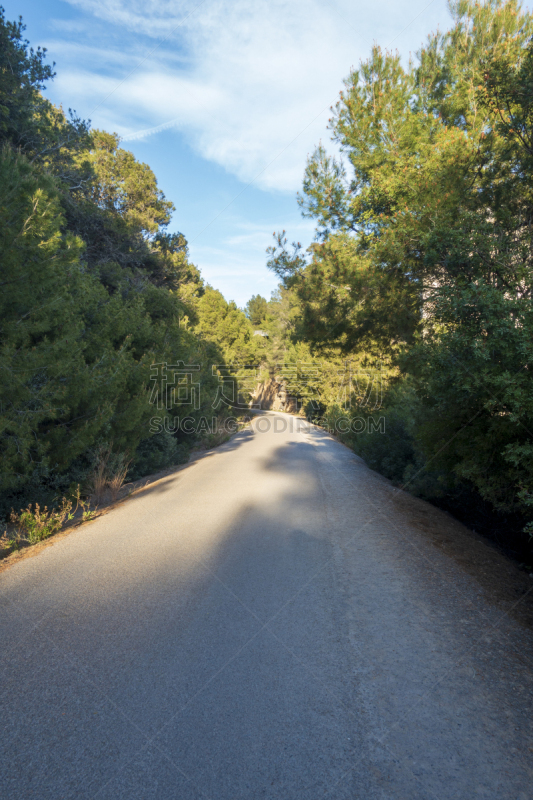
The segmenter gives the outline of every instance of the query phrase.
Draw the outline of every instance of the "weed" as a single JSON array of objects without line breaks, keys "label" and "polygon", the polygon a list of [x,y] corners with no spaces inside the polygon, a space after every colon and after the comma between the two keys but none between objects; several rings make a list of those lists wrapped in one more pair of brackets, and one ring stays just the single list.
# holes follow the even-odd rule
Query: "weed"
[{"label": "weed", "polygon": [[90,494],[98,505],[104,501],[107,485],[107,466],[111,453],[110,449],[102,446],[97,452],[96,459],[96,465],[93,473],[88,483],[88,490]]},{"label": "weed", "polygon": [[20,536],[18,532],[14,538],[9,538],[6,529],[3,534],[0,538],[0,555],[8,555],[12,551],[20,549]]},{"label": "weed", "polygon": [[122,454],[117,456],[113,471],[108,475],[107,482],[107,486],[110,490],[112,501],[115,502],[118,498],[121,490],[124,484],[131,460],[126,460],[126,455]]},{"label": "weed", "polygon": [[96,504],[100,504],[105,501],[108,490],[113,502],[117,500],[124,484],[131,460],[127,458],[127,454],[116,454],[112,452],[110,447],[102,447],[97,451],[95,468],[88,485],[88,491]]},{"label": "weed", "polygon": [[18,538],[24,538],[32,544],[39,542],[57,532],[72,511],[72,501],[63,498],[62,503],[59,509],[54,508],[49,511],[47,506],[41,509],[40,505],[36,503],[33,508],[30,503],[26,509],[22,509],[18,515],[13,509],[10,518],[16,530]]},{"label": "weed", "polygon": [[93,509],[90,508],[90,499],[84,500],[81,497],[80,485],[78,484],[75,490],[72,494],[73,500],[76,500],[76,505],[73,511],[69,514],[68,519],[72,519],[80,507],[82,511],[82,520],[87,521],[92,519],[96,516],[97,506]]}]

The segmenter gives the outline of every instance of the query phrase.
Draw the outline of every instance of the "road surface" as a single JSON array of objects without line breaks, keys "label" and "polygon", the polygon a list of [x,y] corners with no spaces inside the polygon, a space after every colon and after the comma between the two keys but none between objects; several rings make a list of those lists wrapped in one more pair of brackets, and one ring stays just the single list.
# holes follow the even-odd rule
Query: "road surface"
[{"label": "road surface", "polygon": [[281,414],[265,414],[229,442],[147,488],[104,515],[0,573],[2,651],[0,656],[2,740],[0,795],[7,800],[91,798],[98,800],[241,800],[363,800],[491,799],[528,800],[533,797],[532,637],[524,619],[530,598],[528,575],[519,572],[487,544],[440,511],[397,490],[326,433]]}]

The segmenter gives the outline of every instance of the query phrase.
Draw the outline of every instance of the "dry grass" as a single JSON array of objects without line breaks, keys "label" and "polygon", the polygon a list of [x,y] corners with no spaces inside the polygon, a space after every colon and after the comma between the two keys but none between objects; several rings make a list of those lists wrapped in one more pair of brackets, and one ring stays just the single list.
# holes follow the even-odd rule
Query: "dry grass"
[{"label": "dry grass", "polygon": [[96,465],[94,471],[87,484],[87,489],[93,501],[96,505],[100,505],[105,499],[107,484],[107,466],[111,453],[109,448],[101,447],[98,451],[96,458]]},{"label": "dry grass", "polygon": [[131,460],[125,453],[119,454],[113,454],[110,448],[101,447],[97,453],[95,469],[87,485],[87,489],[93,503],[98,506],[103,504],[109,497],[114,503],[120,496],[121,491],[125,484],[126,477]]},{"label": "dry grass", "polygon": [[117,459],[117,461],[113,471],[108,474],[107,481],[107,487],[110,491],[112,502],[114,502],[119,498],[121,489],[125,486],[125,480],[131,460],[126,460],[126,455],[122,454]]}]

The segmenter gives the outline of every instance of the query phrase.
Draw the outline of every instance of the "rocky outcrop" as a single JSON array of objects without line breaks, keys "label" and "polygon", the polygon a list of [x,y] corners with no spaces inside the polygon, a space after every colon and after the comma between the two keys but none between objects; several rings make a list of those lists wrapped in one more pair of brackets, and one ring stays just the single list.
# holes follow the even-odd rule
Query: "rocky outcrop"
[{"label": "rocky outcrop", "polygon": [[288,394],[285,383],[281,380],[277,378],[272,378],[267,381],[258,384],[252,395],[252,407],[264,410],[283,411],[294,413],[298,412],[298,406],[296,398]]}]

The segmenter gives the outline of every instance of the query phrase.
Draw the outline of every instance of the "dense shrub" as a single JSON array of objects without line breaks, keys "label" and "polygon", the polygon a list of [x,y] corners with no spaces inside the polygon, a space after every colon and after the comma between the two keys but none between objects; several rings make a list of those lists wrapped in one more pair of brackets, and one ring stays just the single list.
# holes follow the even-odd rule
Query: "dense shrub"
[{"label": "dense shrub", "polygon": [[128,473],[128,479],[134,480],[150,473],[154,473],[167,467],[186,463],[189,456],[189,447],[184,443],[179,444],[174,434],[163,431],[141,441],[136,451]]}]

